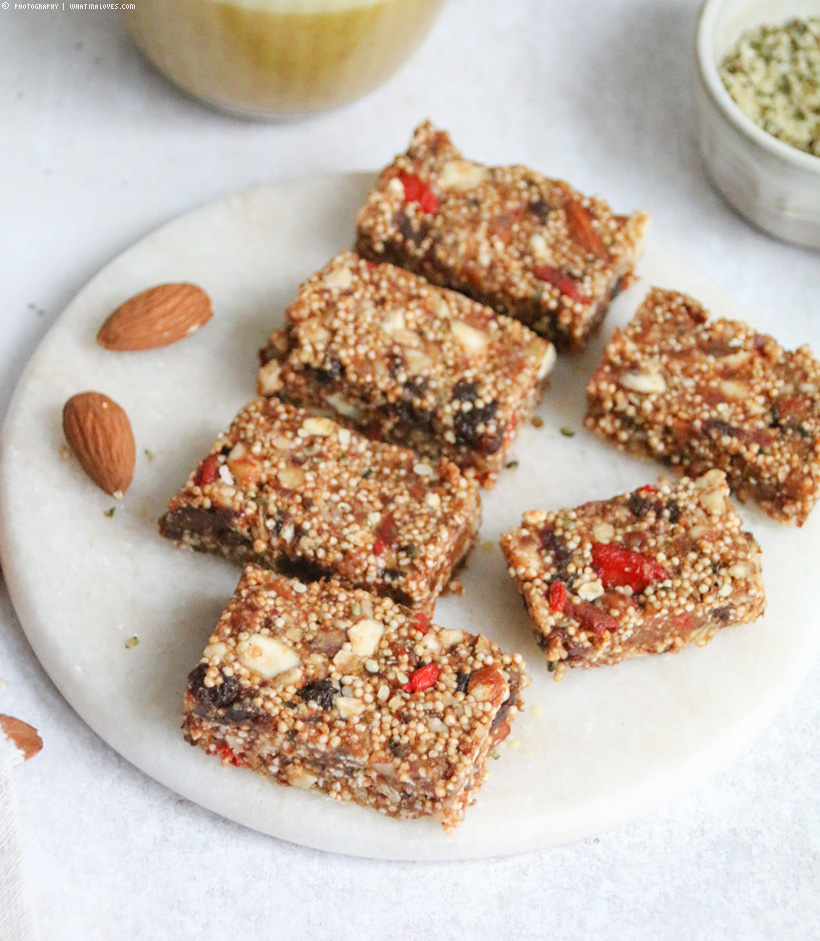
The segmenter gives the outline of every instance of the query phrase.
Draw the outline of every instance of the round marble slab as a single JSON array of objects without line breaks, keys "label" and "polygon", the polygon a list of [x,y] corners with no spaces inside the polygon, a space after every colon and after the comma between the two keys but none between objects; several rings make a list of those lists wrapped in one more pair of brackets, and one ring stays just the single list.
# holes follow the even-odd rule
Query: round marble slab
[{"label": "round marble slab", "polygon": [[[814,624],[820,597],[814,562],[820,548],[819,514],[800,530],[777,525],[748,507],[742,514],[762,546],[769,605],[766,618],[752,625],[726,629],[707,647],[588,671],[570,671],[562,684],[554,683],[530,631],[523,605],[505,569],[497,538],[531,508],[552,509],[607,497],[657,479],[657,466],[622,456],[582,430],[586,384],[613,326],[627,321],[650,285],[686,290],[720,315],[745,316],[729,298],[696,271],[649,238],[637,283],[618,298],[600,336],[582,358],[560,360],[539,411],[544,427],[523,429],[512,454],[518,462],[485,497],[482,535],[463,576],[464,595],[439,601],[436,622],[486,635],[525,656],[533,681],[526,704],[462,828],[447,837],[431,820],[397,822],[365,809],[274,784],[247,770],[228,767],[183,742],[179,714],[186,680],[238,578],[238,570],[216,558],[180,551],[157,535],[156,519],[215,436],[254,394],[257,354],[302,280],[353,241],[353,220],[373,176],[349,174],[287,182],[239,194],[180,217],[125,252],[91,280],[48,332],[21,379],[5,423],[0,460],[0,557],[13,602],[30,643],[50,676],[81,717],[118,752],[159,782],[217,813],[263,832],[307,846],[362,856],[403,859],[455,859],[521,852],[587,836],[649,813],[724,767],[752,741],[794,692],[820,650],[820,635]],[[67,397],[88,388],[103,391],[124,406],[132,421],[138,452],[134,482],[123,500],[115,501],[98,490],[64,452],[60,412]],[[198,334],[169,348],[141,353],[110,353],[94,342],[100,323],[122,300],[155,283],[182,280],[198,283],[213,297],[215,316]],[[777,323],[777,312],[755,312],[754,324],[792,343],[818,338],[807,311]]]}]

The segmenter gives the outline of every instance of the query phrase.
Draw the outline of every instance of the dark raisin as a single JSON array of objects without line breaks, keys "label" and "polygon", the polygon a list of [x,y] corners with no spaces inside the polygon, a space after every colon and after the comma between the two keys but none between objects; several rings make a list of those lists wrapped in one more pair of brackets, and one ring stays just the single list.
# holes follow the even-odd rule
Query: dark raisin
[{"label": "dark raisin", "polygon": [[404,755],[405,751],[404,747],[396,738],[391,738],[389,741],[388,746],[392,755],[397,758],[401,759]]},{"label": "dark raisin", "polygon": [[405,366],[404,359],[399,355],[395,353],[392,353],[387,356],[387,366],[390,377],[395,379],[398,374]]},{"label": "dark raisin", "polygon": [[724,605],[714,609],[711,613],[712,618],[715,620],[725,624],[729,622],[733,610],[731,605]]},{"label": "dark raisin", "polygon": [[416,241],[416,234],[413,228],[412,222],[409,216],[404,212],[398,212],[394,217],[393,221],[405,241],[412,242]]},{"label": "dark raisin", "polygon": [[653,505],[654,501],[637,492],[632,492],[627,499],[627,506],[636,518],[641,518],[645,516]]},{"label": "dark raisin", "polygon": [[411,402],[401,400],[390,406],[391,412],[403,423],[413,429],[423,430],[428,431],[432,429],[433,421],[433,413],[416,406]]},{"label": "dark raisin", "polygon": [[666,507],[669,517],[669,519],[672,524],[676,524],[679,522],[681,515],[680,507],[674,499],[669,498],[666,503]]},{"label": "dark raisin", "polygon": [[258,718],[258,709],[249,703],[239,703],[239,705],[234,705],[226,709],[224,716],[224,722],[232,724],[242,724]]},{"label": "dark raisin", "polygon": [[322,709],[328,709],[332,708],[335,697],[339,695],[339,691],[333,684],[329,677],[307,684],[296,693],[306,702],[315,701]]},{"label": "dark raisin", "polygon": [[413,398],[419,398],[423,397],[429,385],[429,380],[427,377],[411,376],[404,382],[404,390]]},{"label": "dark raisin", "polygon": [[421,243],[429,232],[430,228],[429,223],[423,220],[419,222],[417,228],[414,228],[412,221],[406,213],[402,211],[395,214],[393,221],[405,242],[414,243]]},{"label": "dark raisin", "polygon": [[239,698],[241,691],[241,685],[236,677],[222,675],[222,682],[209,687],[203,684],[209,668],[207,664],[200,664],[188,676],[188,687],[194,695],[196,700],[200,705],[211,706],[217,708],[225,708],[231,705]]},{"label": "dark raisin", "polygon": [[504,426],[497,427],[495,433],[489,434],[485,431],[479,431],[478,426],[490,424],[495,418],[497,411],[497,402],[493,401],[480,408],[473,408],[466,412],[461,410],[457,411],[454,416],[454,430],[457,441],[477,450],[481,453],[487,455],[496,453],[501,447],[504,436]]},{"label": "dark raisin", "polygon": [[471,381],[460,379],[453,388],[453,398],[459,400],[472,402],[476,399],[478,391],[478,383],[475,381]]},{"label": "dark raisin", "polygon": [[556,578],[566,583],[573,581],[566,568],[572,560],[572,553],[552,528],[547,527],[541,533],[541,545],[543,550],[551,555],[556,569]]},{"label": "dark raisin", "polygon": [[711,418],[704,421],[702,426],[703,430],[706,434],[716,433],[717,436],[740,437],[740,430],[720,419]]},{"label": "dark raisin", "polygon": [[330,385],[339,379],[344,374],[344,366],[336,357],[327,356],[320,367],[311,369],[317,381],[322,385]]},{"label": "dark raisin", "polygon": [[781,427],[780,418],[780,414],[777,405],[771,405],[771,419],[769,425],[769,427],[777,429]]},{"label": "dark raisin", "polygon": [[528,210],[538,219],[541,224],[545,223],[552,209],[546,201],[539,197],[531,201],[528,205]]},{"label": "dark raisin", "polygon": [[693,322],[698,325],[703,324],[707,321],[708,316],[702,308],[696,308],[684,304],[686,313]]},{"label": "dark raisin", "polygon": [[467,692],[469,681],[471,674],[464,671],[458,671],[456,678],[456,692],[468,693]]}]

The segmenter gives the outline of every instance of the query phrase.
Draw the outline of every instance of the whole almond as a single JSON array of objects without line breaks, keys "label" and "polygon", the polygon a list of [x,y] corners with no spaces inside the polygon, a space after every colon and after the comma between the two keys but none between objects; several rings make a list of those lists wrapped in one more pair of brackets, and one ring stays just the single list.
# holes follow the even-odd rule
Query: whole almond
[{"label": "whole almond", "polygon": [[156,286],[140,293],[126,301],[107,318],[97,334],[97,342],[107,349],[115,351],[133,351],[151,349],[172,344],[194,333],[212,317],[212,306],[208,294],[196,285],[188,283],[170,283]]},{"label": "whole almond", "polygon": [[114,496],[120,496],[124,494],[131,482],[135,464],[135,443],[129,419],[125,411],[109,397],[99,392],[89,391],[72,396],[63,407],[63,429],[68,444],[89,477],[104,491]]},{"label": "whole almond", "polygon": [[25,760],[30,759],[42,749],[43,743],[36,729],[18,719],[5,715],[0,714],[0,732],[10,739],[23,754]]}]

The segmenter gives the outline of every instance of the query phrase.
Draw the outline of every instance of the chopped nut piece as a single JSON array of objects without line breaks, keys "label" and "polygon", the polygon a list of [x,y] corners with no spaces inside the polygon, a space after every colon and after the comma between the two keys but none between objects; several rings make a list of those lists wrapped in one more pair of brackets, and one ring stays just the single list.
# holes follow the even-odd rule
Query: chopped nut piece
[{"label": "chopped nut piece", "polygon": [[368,657],[376,652],[379,642],[383,632],[383,626],[372,619],[363,619],[348,629],[348,635],[353,653],[361,657]]},{"label": "chopped nut piece", "polygon": [[236,651],[239,662],[249,670],[254,671],[267,678],[271,678],[298,665],[300,661],[299,656],[292,647],[272,637],[262,634],[252,634],[247,640],[241,641],[236,645]]}]

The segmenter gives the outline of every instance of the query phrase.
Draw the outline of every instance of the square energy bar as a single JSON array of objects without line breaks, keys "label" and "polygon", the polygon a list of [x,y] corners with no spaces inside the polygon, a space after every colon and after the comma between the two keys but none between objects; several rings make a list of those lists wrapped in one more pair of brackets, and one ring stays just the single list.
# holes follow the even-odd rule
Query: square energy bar
[{"label": "square energy bar", "polygon": [[508,735],[510,722],[521,706],[521,690],[529,683],[520,655],[507,655],[485,637],[434,626],[427,617],[365,591],[349,588],[334,580],[305,585],[249,564],[197,667],[190,673],[184,705],[185,739],[228,764],[247,766],[286,785],[321,791],[341,801],[353,801],[393,817],[433,816],[447,831],[459,825],[486,776],[488,750]]},{"label": "square energy bar", "polygon": [[682,294],[655,288],[649,294],[625,330],[615,332],[588,386],[587,428],[625,452],[655,458],[694,478],[715,467],[724,470],[734,494],[742,501],[752,500],[777,521],[802,525],[816,501],[820,487],[820,365],[807,345],[792,352],[783,349],[772,337],[757,333],[744,322],[721,319],[710,321],[708,313],[697,301]]},{"label": "square energy bar", "polygon": [[617,663],[625,658],[647,653],[676,652],[691,642],[703,647],[725,625],[751,622],[763,614],[765,606],[760,549],[729,502],[729,490],[722,472],[714,469],[698,479],[647,486],[609,500],[592,502],[565,511],[525,513],[522,527],[502,535],[501,544],[511,575],[522,593],[533,622],[538,643],[545,650],[549,669],[561,680],[568,665],[586,667]]},{"label": "square energy bar", "polygon": [[276,332],[260,356],[259,393],[277,394],[297,404],[336,410],[364,429],[369,436],[404,445],[423,455],[451,460],[485,486],[490,487],[505,463],[517,429],[529,418],[555,361],[555,347],[519,323],[459,294],[430,285],[420,277],[389,264],[376,265],[348,252],[340,255],[301,286],[296,301],[287,309],[285,330]]},{"label": "square energy bar", "polygon": [[427,462],[405,448],[373,442],[329,419],[272,399],[260,398],[241,411],[227,433],[221,434],[180,493],[173,497],[159,527],[163,535],[193,549],[221,554],[237,563],[253,562],[308,578],[335,575],[345,582],[384,594],[410,607],[431,611],[436,598],[471,547],[480,522],[481,509],[478,486],[448,461]]},{"label": "square energy bar", "polygon": [[524,166],[489,167],[464,159],[447,134],[426,121],[416,129],[408,150],[383,171],[358,215],[356,250],[371,260],[392,262],[427,278],[430,282],[458,290],[508,316],[515,317],[554,343],[559,350],[580,351],[604,316],[613,297],[629,281],[639,256],[648,218],[644,213],[617,216],[602,199],[584,195],[563,181],[550,179]]}]

